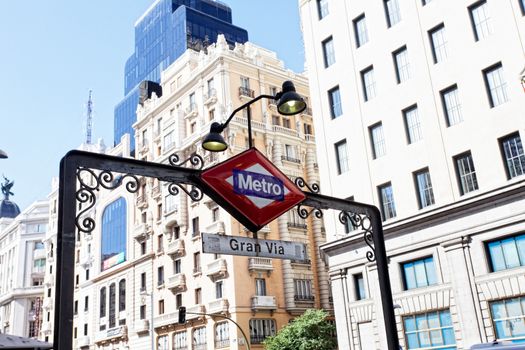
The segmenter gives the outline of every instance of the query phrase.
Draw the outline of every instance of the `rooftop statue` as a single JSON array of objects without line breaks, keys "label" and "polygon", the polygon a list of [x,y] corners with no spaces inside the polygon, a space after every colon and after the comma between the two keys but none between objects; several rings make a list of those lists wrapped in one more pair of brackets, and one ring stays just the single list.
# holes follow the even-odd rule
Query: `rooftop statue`
[{"label": "rooftop statue", "polygon": [[5,181],[2,185],[1,183],[1,190],[4,196],[5,201],[6,200],[9,200],[9,196],[14,194],[14,193],[10,191],[14,184],[14,181],[11,181],[4,176],[6,175],[3,175],[3,177]]}]

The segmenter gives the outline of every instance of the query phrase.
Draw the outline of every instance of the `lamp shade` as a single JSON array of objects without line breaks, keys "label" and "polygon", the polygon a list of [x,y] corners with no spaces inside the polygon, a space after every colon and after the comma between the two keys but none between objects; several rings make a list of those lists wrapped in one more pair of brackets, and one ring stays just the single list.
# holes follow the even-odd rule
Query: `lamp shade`
[{"label": "lamp shade", "polygon": [[219,123],[213,122],[210,128],[210,133],[203,139],[202,146],[205,150],[213,152],[220,152],[226,150],[228,146],[221,134],[223,130],[223,126]]},{"label": "lamp shade", "polygon": [[7,153],[0,149],[0,159],[3,159],[8,158]]},{"label": "lamp shade", "polygon": [[300,113],[306,109],[306,104],[304,100],[296,91],[293,82],[289,81],[285,81],[282,86],[282,91],[279,99],[277,102],[277,107],[280,114],[287,115],[294,115]]}]

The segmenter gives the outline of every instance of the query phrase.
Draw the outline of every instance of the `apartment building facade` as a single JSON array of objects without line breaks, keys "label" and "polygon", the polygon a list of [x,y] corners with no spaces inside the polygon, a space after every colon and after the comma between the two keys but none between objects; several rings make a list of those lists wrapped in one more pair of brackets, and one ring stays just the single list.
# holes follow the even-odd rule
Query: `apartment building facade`
[{"label": "apartment building facade", "polygon": [[[399,339],[403,349],[468,349],[474,344],[495,340],[524,341],[525,290],[524,229],[525,158],[522,142],[525,133],[524,98],[519,76],[524,64],[525,4],[521,1],[409,1],[393,0],[375,1],[299,0],[304,37],[322,187],[325,193],[376,205],[382,214]],[[326,213],[325,220],[329,242],[322,249],[329,264],[340,348],[349,349],[386,349],[376,266],[364,257],[367,250],[361,231],[339,221],[337,213]]]},{"label": "apartment building facade", "polygon": [[43,241],[47,231],[48,215],[48,206],[47,201],[36,201],[14,218],[0,217],[0,324],[2,333],[38,339],[42,322],[45,318],[43,298],[44,294],[43,282],[45,273],[46,255]]}]

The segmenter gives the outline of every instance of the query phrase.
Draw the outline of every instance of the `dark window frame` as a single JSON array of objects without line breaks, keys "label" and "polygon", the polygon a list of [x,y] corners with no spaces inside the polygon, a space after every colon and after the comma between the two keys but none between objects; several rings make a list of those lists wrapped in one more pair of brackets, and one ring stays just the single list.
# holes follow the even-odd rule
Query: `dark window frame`
[{"label": "dark window frame", "polygon": [[[330,35],[322,41],[323,65],[324,64],[324,69],[328,68],[336,63],[335,57],[335,53],[334,40],[332,35]],[[333,58],[332,62],[328,63],[328,57],[327,52],[328,54],[327,48],[327,44],[331,42],[333,54]]]},{"label": "dark window frame", "polygon": [[507,180],[510,180],[515,177],[521,176],[524,174],[517,175],[513,177],[514,176],[511,176],[505,151],[503,143],[511,139],[518,137],[520,139],[523,149],[523,143],[519,131],[516,131],[498,138],[498,142],[500,150],[502,162],[506,172]]},{"label": "dark window frame", "polygon": [[444,22],[442,22],[428,30],[428,36],[430,44],[432,55],[434,65],[440,62],[437,60],[435,44],[433,38],[433,34],[439,31],[440,30],[445,28]]},{"label": "dark window frame", "polygon": [[498,69],[503,69],[503,66],[501,61],[495,63],[490,66],[485,68],[482,70],[483,78],[487,94],[489,100],[489,104],[490,108],[494,108],[498,106],[502,104],[503,103],[501,103],[496,106],[495,103],[494,99],[491,92],[490,87],[487,76],[490,73],[497,70]]},{"label": "dark window frame", "polygon": [[464,152],[463,152],[454,156],[453,157],[454,165],[458,187],[460,191],[460,195],[462,196],[469,193],[479,190],[479,184],[476,175],[476,184],[477,188],[471,191],[467,192],[465,192],[463,186],[461,182],[461,177],[460,170],[458,166],[458,159],[463,158],[467,156],[470,156],[472,163],[474,167],[474,176],[476,173],[476,171],[471,151],[469,150]]},{"label": "dark window frame", "polygon": [[459,92],[459,89],[457,84],[455,83],[441,90],[440,91],[440,97],[444,115],[447,126],[448,128],[459,123],[453,124],[450,123],[450,116],[448,112],[447,103],[446,105],[445,95],[455,90]]},{"label": "dark window frame", "polygon": [[[348,145],[347,144],[346,138],[335,143],[334,146],[335,153],[336,159],[336,163],[338,175],[340,175],[343,173],[341,168],[341,164],[339,151],[338,147],[344,144],[344,145]],[[347,159],[346,160],[348,164],[348,154],[346,154]],[[346,172],[349,170],[345,171]]]},{"label": "dark window frame", "polygon": [[395,72],[396,76],[396,80],[397,84],[401,84],[402,82],[401,83],[400,71],[398,63],[396,58],[398,54],[399,54],[404,51],[405,51],[408,53],[407,45],[404,45],[392,52],[392,57],[394,64]]},{"label": "dark window frame", "polygon": [[[365,75],[370,72],[374,72],[374,68],[373,64],[368,66],[367,67],[360,71],[360,75],[364,102],[368,102],[372,97],[368,96],[368,92],[366,86],[365,79]],[[374,80],[374,86],[375,84],[375,78]]]},{"label": "dark window frame", "polygon": [[[356,48],[359,48],[365,44],[366,44],[366,42],[362,43],[359,37],[358,24],[361,20],[365,19],[366,22],[366,17],[364,11],[362,14],[353,19],[353,22],[354,36],[356,43]],[[366,23],[365,21],[365,25],[366,27]]]}]

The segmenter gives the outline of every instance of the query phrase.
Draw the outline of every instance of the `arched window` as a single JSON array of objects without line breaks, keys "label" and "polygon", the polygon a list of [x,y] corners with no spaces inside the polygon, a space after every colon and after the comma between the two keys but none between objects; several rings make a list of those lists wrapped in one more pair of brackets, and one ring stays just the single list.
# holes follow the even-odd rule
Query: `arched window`
[{"label": "arched window", "polygon": [[119,283],[119,311],[124,311],[126,307],[126,281],[125,279],[121,279]]},{"label": "arched window", "polygon": [[102,287],[100,290],[100,317],[105,317],[106,315],[106,287]]},{"label": "arched window", "polygon": [[126,202],[124,198],[119,198],[107,206],[104,210],[102,217],[101,254],[101,269],[102,271],[121,263],[126,260],[126,206]]}]

